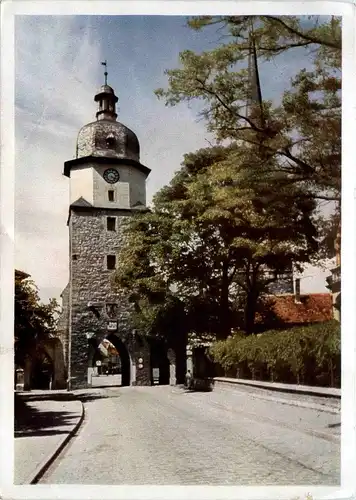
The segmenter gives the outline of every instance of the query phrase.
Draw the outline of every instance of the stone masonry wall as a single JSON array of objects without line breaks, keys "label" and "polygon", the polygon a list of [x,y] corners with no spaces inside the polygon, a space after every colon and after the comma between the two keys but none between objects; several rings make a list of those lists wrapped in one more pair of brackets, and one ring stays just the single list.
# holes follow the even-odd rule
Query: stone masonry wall
[{"label": "stone masonry wall", "polygon": [[[117,334],[127,347],[133,363],[136,367],[136,384],[150,384],[146,370],[149,365],[149,352],[147,346],[132,341],[132,327],[129,322],[131,307],[123,293],[117,293],[113,288],[112,282],[114,271],[106,269],[106,255],[117,255],[123,236],[122,232],[123,224],[131,213],[118,210],[92,209],[88,211],[75,210],[72,206],[69,223],[70,237],[71,301],[71,388],[85,387],[87,383],[88,355],[89,350],[88,345],[87,333],[92,331],[99,342],[109,334],[107,327],[110,320],[106,312],[106,304],[116,304],[118,328]],[[116,217],[116,231],[107,231],[106,221],[107,217]],[[143,368],[139,370],[137,366],[139,356],[144,359]]]},{"label": "stone masonry wall", "polygon": [[62,299],[62,310],[58,322],[57,328],[58,336],[62,344],[63,348],[63,356],[66,369],[67,369],[68,354],[69,338],[69,284],[67,284],[63,291],[61,295]]}]

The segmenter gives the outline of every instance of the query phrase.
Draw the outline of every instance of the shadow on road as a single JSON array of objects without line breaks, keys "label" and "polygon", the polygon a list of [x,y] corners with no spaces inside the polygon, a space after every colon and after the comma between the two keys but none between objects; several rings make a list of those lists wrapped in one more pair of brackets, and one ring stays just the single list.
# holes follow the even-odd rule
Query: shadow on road
[{"label": "shadow on road", "polygon": [[[104,399],[111,398],[120,397],[122,396],[118,393],[106,393],[100,392],[102,393],[91,392],[87,392],[85,393],[77,394],[77,398],[83,403],[85,403],[93,401],[100,399]],[[107,389],[106,386],[105,389]]]},{"label": "shadow on road", "polygon": [[[15,437],[44,436],[67,433],[67,431],[62,428],[72,424],[72,420],[78,418],[78,416],[66,411],[41,411],[30,403],[39,400],[37,396],[28,399],[15,394]],[[41,400],[45,399],[41,394]]]}]

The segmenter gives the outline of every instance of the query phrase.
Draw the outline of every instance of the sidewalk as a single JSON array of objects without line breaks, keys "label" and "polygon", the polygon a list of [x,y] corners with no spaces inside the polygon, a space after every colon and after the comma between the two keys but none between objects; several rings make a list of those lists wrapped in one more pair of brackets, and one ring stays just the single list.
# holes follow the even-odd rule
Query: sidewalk
[{"label": "sidewalk", "polygon": [[26,484],[35,483],[44,471],[63,448],[70,438],[76,431],[85,415],[82,403],[71,394],[66,391],[33,391],[29,392],[15,392],[15,473],[14,484]]}]

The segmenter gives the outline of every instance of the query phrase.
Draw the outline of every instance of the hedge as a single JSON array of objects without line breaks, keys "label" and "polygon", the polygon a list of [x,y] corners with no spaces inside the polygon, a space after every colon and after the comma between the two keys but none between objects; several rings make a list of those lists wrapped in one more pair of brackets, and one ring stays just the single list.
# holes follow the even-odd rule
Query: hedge
[{"label": "hedge", "polygon": [[209,348],[209,353],[213,360],[221,366],[226,375],[230,376],[268,381],[336,387],[340,387],[341,353],[340,323],[333,321],[306,326],[296,327],[286,330],[271,330],[259,335],[244,336],[241,332],[223,341],[217,341]]}]

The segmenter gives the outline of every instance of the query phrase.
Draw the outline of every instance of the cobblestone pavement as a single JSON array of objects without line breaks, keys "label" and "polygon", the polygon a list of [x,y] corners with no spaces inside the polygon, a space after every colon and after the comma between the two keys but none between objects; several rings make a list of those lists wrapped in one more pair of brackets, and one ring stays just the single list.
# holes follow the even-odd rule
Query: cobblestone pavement
[{"label": "cobblestone pavement", "polygon": [[77,436],[48,471],[40,483],[93,484],[136,484],[281,485],[338,485],[340,474],[340,448],[338,432],[341,415],[281,403],[252,396],[254,391],[219,390],[208,393],[187,392],[177,387],[129,387],[97,389],[81,393],[86,410],[85,420]]}]

